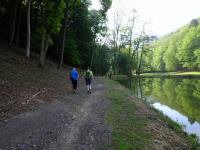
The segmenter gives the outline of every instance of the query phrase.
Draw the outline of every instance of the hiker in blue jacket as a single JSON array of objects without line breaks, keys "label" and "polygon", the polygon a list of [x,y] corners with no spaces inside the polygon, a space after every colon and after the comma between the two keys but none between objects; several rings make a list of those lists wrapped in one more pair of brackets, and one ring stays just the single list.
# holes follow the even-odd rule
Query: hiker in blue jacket
[{"label": "hiker in blue jacket", "polygon": [[76,93],[77,88],[77,84],[79,76],[78,72],[77,72],[76,68],[73,68],[70,73],[70,79],[72,83],[73,87],[73,92]]}]

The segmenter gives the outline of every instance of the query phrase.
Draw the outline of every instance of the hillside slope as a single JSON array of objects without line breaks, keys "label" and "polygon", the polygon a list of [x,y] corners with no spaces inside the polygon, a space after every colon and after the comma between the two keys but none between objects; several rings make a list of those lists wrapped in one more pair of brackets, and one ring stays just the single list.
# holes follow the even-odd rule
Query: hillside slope
[{"label": "hillside slope", "polygon": [[66,69],[60,70],[56,69],[56,64],[50,61],[46,61],[46,67],[42,69],[37,67],[38,62],[37,55],[32,56],[29,60],[25,58],[23,53],[23,49],[16,47],[11,47],[7,46],[4,42],[0,42],[0,102],[0,120],[7,118],[19,113],[29,111],[27,110],[32,110],[36,107],[46,102],[50,102],[55,101],[58,97],[66,94],[70,92],[70,84],[68,74],[69,76],[69,71],[70,67],[64,68]]}]

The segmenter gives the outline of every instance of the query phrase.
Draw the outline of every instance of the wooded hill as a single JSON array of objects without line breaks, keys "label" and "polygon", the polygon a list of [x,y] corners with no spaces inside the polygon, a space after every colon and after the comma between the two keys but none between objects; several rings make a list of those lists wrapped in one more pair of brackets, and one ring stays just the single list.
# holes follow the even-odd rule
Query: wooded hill
[{"label": "wooded hill", "polygon": [[171,33],[168,35],[158,40],[153,44],[153,48],[144,54],[143,60],[142,67],[143,72],[162,71],[199,71],[200,69],[200,19],[193,19],[190,23],[177,30],[176,32]]},{"label": "wooded hill", "polygon": [[104,69],[99,70],[93,69],[100,74],[105,73],[109,67],[107,57],[106,45],[104,50],[100,51],[100,47],[96,40],[97,35],[103,34],[107,31],[106,24],[106,13],[112,4],[111,0],[100,0],[101,6],[101,10],[90,10],[91,0],[13,0],[7,0],[3,1],[0,1],[0,38],[8,41],[9,45],[16,45],[24,48],[24,55],[29,58],[32,51],[37,52],[40,56],[39,61],[39,66],[44,67],[45,65],[45,60],[46,56],[53,58],[58,64],[58,68],[62,68],[63,61],[69,65],[82,67],[93,66]]}]

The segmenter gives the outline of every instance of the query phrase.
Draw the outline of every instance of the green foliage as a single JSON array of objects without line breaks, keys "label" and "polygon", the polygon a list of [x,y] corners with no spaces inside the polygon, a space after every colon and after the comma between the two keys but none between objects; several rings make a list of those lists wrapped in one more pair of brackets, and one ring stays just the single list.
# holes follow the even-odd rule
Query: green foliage
[{"label": "green foliage", "polygon": [[[101,0],[102,8],[100,11],[94,10],[89,10],[90,3],[92,2],[89,0],[32,0],[31,2],[31,51],[40,52],[42,40],[45,45],[49,49],[47,55],[56,59],[60,58],[60,50],[62,38],[63,28],[64,22],[67,22],[66,35],[64,54],[64,62],[73,65],[77,66],[82,67],[90,66],[92,57],[91,49],[100,45],[102,46],[102,60],[101,71],[105,73],[108,69],[110,59],[107,51],[109,51],[107,46],[105,47],[103,43],[97,43],[96,37],[101,35],[105,35],[107,29],[106,24],[106,11],[110,8],[112,0]],[[10,27],[13,23],[12,20],[15,8],[16,8],[16,3],[10,0],[0,1],[0,32],[1,38],[9,39],[10,33]],[[24,46],[26,42],[26,32],[27,0],[19,0],[17,1],[16,28],[23,32],[19,32],[19,42],[21,46]],[[94,55],[98,54],[98,49],[94,49]],[[95,61],[98,59],[94,59],[94,63],[99,64],[101,63]],[[65,17],[65,13],[68,13],[67,17]],[[13,37],[16,38],[17,34]]]},{"label": "green foliage", "polygon": [[70,38],[66,40],[65,48],[66,50],[64,54],[65,59],[66,57],[66,62],[67,62],[72,65],[79,65],[81,64],[80,57],[80,53],[79,53],[77,44],[75,39]]},{"label": "green foliage", "polygon": [[131,67],[129,65],[133,66],[133,63],[128,54],[129,53],[125,53],[121,52],[119,55],[119,74],[128,74],[129,67]]},{"label": "green foliage", "polygon": [[168,71],[173,71],[175,70],[177,66],[177,62],[176,53],[177,52],[175,40],[171,39],[168,44],[167,50],[165,51],[163,59],[165,64],[165,69]]},{"label": "green foliage", "polygon": [[103,75],[107,73],[108,72],[111,65],[110,60],[111,55],[110,50],[110,48],[108,46],[104,45],[99,45],[95,47],[92,47],[92,50],[94,50],[93,53],[93,59],[92,66],[91,66],[93,70],[96,74]]},{"label": "green foliage", "polygon": [[147,61],[146,64],[152,64],[151,71],[178,71],[185,70],[183,71],[191,70],[196,71],[194,70],[199,70],[199,58],[200,38],[200,27],[199,20],[195,19],[193,19],[190,24],[185,26],[181,28],[175,32],[168,35],[160,39],[155,43],[154,42],[153,61],[149,58],[153,56],[151,55],[146,55],[144,59],[145,60]]},{"label": "green foliage", "polygon": [[100,0],[101,6],[102,4],[102,9],[100,11],[102,15],[104,18],[105,20],[106,16],[106,13],[111,6],[112,2],[112,0]]},{"label": "green foliage", "polygon": [[108,12],[106,11],[111,7],[112,1],[113,0],[100,0],[101,6],[102,4],[102,10],[103,8],[104,12]]},{"label": "green foliage", "polygon": [[38,16],[38,23],[37,27],[35,31],[35,34],[37,34],[39,38],[40,37],[45,34],[49,41],[48,40],[49,45],[53,44],[52,40],[51,35],[59,32],[62,26],[61,21],[64,17],[64,13],[65,5],[64,0],[60,0],[57,2],[53,0],[44,0],[41,5],[41,9],[40,16]]}]

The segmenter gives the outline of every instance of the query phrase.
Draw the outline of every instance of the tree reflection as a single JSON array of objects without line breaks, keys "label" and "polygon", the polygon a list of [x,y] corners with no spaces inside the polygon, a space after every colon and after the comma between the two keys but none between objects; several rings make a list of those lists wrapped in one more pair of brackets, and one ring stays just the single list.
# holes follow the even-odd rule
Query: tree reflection
[{"label": "tree reflection", "polygon": [[151,100],[157,101],[164,105],[166,105],[175,110],[188,117],[190,122],[193,123],[196,121],[200,123],[200,80],[196,79],[190,79],[170,78],[171,79],[165,78],[131,78],[133,79],[122,80],[119,82],[126,86],[132,90],[134,94],[143,99],[146,100],[147,97],[151,97]]}]

